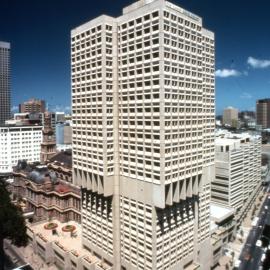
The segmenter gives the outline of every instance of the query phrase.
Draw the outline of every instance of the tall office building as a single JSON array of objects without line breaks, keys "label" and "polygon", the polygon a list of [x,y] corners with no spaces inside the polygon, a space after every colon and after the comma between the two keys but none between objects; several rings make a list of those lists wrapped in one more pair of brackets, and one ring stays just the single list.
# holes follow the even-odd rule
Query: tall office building
[{"label": "tall office building", "polygon": [[10,93],[10,43],[0,41],[0,124],[4,124],[6,120],[10,119],[11,108]]},{"label": "tall office building", "polygon": [[198,269],[210,269],[211,257],[209,222],[210,183],[214,176],[214,127],[215,123],[214,86],[214,34],[203,28],[201,18],[175,5],[163,0],[141,0],[123,9],[123,15],[117,18],[103,15],[87,23],[72,30],[72,99],[73,121],[73,153],[74,183],[82,186],[82,206],[83,244],[95,255],[101,258],[115,270],[126,269]]},{"label": "tall office building", "polygon": [[232,127],[237,127],[238,123],[238,110],[232,107],[227,107],[229,108],[225,108],[223,112],[223,125],[228,125]]},{"label": "tall office building", "polygon": [[259,125],[263,128],[270,128],[270,99],[260,99],[262,100],[257,100],[256,105],[256,121],[257,125]]}]

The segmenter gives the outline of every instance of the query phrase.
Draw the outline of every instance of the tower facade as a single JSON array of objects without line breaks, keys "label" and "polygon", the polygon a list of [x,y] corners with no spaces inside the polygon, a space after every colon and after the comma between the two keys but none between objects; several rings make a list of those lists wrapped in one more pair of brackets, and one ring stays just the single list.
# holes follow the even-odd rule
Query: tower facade
[{"label": "tower facade", "polygon": [[41,145],[41,157],[40,159],[42,163],[44,163],[48,160],[54,155],[56,154],[56,142],[54,132],[52,128],[51,121],[51,113],[47,112],[45,112],[43,116],[44,118],[44,124],[42,133],[43,135],[43,139]]},{"label": "tower facade", "polygon": [[82,206],[83,244],[96,255],[113,266],[114,270],[123,269],[192,269],[201,265],[202,269],[210,269],[211,260],[209,207],[210,197],[210,184],[214,176],[214,117],[215,113],[214,96],[214,34],[203,28],[201,18],[175,5],[163,0],[147,1],[141,0],[123,9],[123,15],[117,18],[102,16],[72,30],[72,92],[73,126],[73,154],[74,182],[82,187]]},{"label": "tower facade", "polygon": [[4,124],[6,120],[9,120],[11,111],[10,112],[11,107],[10,88],[10,43],[0,41],[0,124]]}]

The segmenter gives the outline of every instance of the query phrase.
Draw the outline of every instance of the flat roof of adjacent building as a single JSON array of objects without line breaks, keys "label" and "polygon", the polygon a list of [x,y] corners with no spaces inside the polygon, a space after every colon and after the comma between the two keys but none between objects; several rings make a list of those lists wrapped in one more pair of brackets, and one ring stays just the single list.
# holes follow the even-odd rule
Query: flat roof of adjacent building
[{"label": "flat roof of adjacent building", "polygon": [[[44,239],[48,242],[53,242],[60,248],[65,252],[70,252],[75,253],[80,257],[88,257],[93,263],[97,263],[100,261],[97,257],[90,253],[87,249],[83,248],[82,241],[82,230],[81,225],[74,221],[70,221],[66,223],[62,223],[55,219],[49,222],[47,221],[43,221],[31,224],[27,224],[28,228],[36,235],[43,239]],[[71,232],[65,232],[61,229],[66,225],[72,225],[76,227],[72,237]],[[48,230],[44,228],[45,225],[52,222],[57,224],[56,232],[55,234],[52,230]],[[109,267],[104,261],[103,264],[104,269],[110,269],[110,265]]]},{"label": "flat roof of adjacent building", "polygon": [[[47,221],[30,224],[27,226],[30,228],[34,231],[34,233],[42,235],[48,242],[51,242],[58,241],[60,245],[61,245],[67,250],[75,250],[80,253],[81,256],[83,252],[85,255],[89,255],[88,251],[82,248],[81,236],[82,232],[81,229],[81,225],[77,223],[74,221],[70,221],[67,223],[62,223],[57,220],[53,220],[49,222],[48,221]],[[71,237],[71,236],[70,232],[63,232],[62,229],[65,225],[73,225],[76,227],[75,231],[76,237]],[[44,228],[45,225],[50,222],[55,223],[56,223],[58,227],[56,229],[57,234],[52,234],[52,230],[48,230]]]},{"label": "flat roof of adjacent building", "polygon": [[210,219],[218,223],[219,223],[231,216],[234,215],[235,211],[233,208],[224,206],[214,203],[211,202],[210,205]]},{"label": "flat roof of adjacent building", "polygon": [[216,135],[215,144],[218,145],[232,145],[236,143],[237,142],[248,139],[250,140],[262,138],[261,137],[260,135],[245,133],[247,132],[241,133],[231,133],[226,130],[218,129],[220,130],[216,130]]}]

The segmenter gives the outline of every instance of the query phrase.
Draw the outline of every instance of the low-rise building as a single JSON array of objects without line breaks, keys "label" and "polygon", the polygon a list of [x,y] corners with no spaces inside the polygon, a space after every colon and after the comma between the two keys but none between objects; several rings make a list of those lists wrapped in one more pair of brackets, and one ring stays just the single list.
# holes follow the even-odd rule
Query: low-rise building
[{"label": "low-rise building", "polygon": [[210,211],[211,233],[211,240],[213,251],[212,268],[214,269],[219,263],[220,258],[224,255],[224,249],[226,246],[226,244],[230,242],[234,236],[236,227],[236,223],[234,219],[235,210],[233,208],[222,206],[214,203],[210,203]]},{"label": "low-rise building", "polygon": [[27,233],[31,244],[35,253],[39,255],[45,263],[52,265],[53,263],[58,269],[79,270],[112,270],[112,267],[107,264],[105,260],[101,261],[99,257],[93,252],[83,247],[81,233],[82,235],[81,225],[73,221],[69,221],[68,223],[61,223],[57,220],[53,220],[49,222],[48,221],[30,224],[27,224]]}]

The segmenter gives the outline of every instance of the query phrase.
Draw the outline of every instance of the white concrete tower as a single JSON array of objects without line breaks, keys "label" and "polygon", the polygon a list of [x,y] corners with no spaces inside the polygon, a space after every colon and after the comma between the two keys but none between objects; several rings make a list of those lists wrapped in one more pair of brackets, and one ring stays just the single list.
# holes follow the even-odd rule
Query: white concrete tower
[{"label": "white concrete tower", "polygon": [[210,184],[214,176],[214,37],[213,33],[203,29],[201,18],[175,5],[163,0],[141,0],[123,9],[123,15],[117,18],[102,16],[72,30],[72,90],[74,183],[82,186],[83,194],[82,202],[83,244],[95,254],[116,269],[194,269],[200,265],[202,269],[211,269],[209,223]]}]

